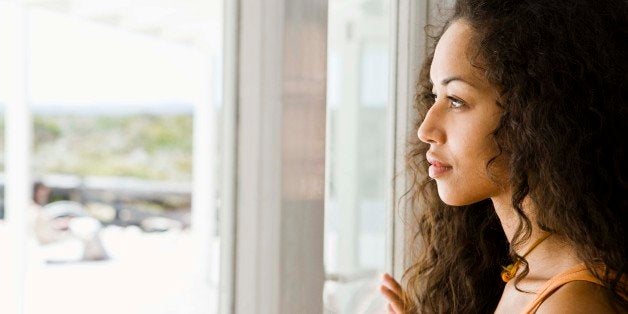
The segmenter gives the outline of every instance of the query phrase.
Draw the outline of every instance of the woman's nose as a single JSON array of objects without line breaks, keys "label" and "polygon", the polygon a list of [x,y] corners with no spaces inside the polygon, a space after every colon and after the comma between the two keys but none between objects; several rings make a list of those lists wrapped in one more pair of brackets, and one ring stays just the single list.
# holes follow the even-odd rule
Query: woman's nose
[{"label": "woman's nose", "polygon": [[430,144],[440,144],[444,143],[445,139],[445,134],[442,128],[442,123],[439,122],[439,117],[437,111],[436,104],[434,104],[427,113],[424,119],[419,127],[417,131],[417,135],[420,140],[425,143]]}]

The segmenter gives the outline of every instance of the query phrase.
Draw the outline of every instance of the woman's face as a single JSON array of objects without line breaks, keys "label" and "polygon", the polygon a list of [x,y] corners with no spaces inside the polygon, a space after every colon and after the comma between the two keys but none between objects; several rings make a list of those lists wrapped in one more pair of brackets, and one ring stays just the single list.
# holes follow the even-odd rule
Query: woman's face
[{"label": "woman's face", "polygon": [[497,195],[502,192],[499,187],[505,177],[504,157],[497,159],[490,168],[492,176],[497,182],[491,180],[486,168],[487,162],[497,154],[497,145],[493,142],[491,133],[497,126],[501,110],[496,103],[498,95],[497,90],[486,80],[481,71],[471,64],[468,55],[468,51],[472,29],[464,21],[455,21],[444,33],[437,45],[430,71],[435,101],[418,130],[418,136],[420,140],[431,145],[426,157],[430,163],[429,176],[435,179],[441,200],[447,204],[457,206],[471,204]]}]

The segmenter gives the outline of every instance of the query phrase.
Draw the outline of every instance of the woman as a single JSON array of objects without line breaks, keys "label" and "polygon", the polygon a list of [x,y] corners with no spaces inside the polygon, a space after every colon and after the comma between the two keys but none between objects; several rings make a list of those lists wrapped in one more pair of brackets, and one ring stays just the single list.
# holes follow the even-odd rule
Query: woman
[{"label": "woman", "polygon": [[390,313],[624,313],[628,311],[626,300],[626,214],[628,210],[627,121],[627,78],[628,12],[626,1],[564,0],[546,1],[462,0],[456,3],[453,16],[435,40],[435,47],[428,56],[420,75],[416,108],[419,112],[417,141],[413,143],[408,156],[409,169],[415,180],[409,194],[411,207],[422,211],[415,214],[418,232],[410,258],[412,262],[399,283],[385,273],[381,290],[388,300]]}]

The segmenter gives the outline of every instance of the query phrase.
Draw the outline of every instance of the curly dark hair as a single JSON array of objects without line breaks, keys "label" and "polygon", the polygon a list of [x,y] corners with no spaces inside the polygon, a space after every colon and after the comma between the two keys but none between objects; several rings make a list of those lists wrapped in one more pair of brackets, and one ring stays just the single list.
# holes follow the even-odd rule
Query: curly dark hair
[{"label": "curly dark hair", "polygon": [[[410,222],[418,229],[410,244],[410,266],[402,276],[403,298],[408,311],[426,313],[474,313],[495,311],[505,284],[500,277],[502,267],[514,260],[522,263],[524,270],[514,279],[517,284],[528,272],[527,261],[514,251],[530,238],[533,222],[545,231],[562,236],[577,252],[578,256],[622,305],[627,304],[618,295],[627,291],[620,281],[626,272],[626,215],[628,210],[627,121],[628,15],[627,2],[623,0],[596,1],[592,0],[460,0],[455,5],[452,16],[438,34],[430,37],[433,41],[419,76],[415,108],[418,112],[417,129],[434,101],[429,74],[435,46],[449,24],[459,20],[466,22],[473,29],[471,63],[482,71],[499,92],[498,106],[503,110],[498,125],[492,135],[499,153],[486,164],[487,171],[497,156],[506,156],[514,210],[520,218],[518,227],[509,245],[490,199],[466,206],[449,206],[439,199],[435,182],[427,177],[428,162],[424,156],[430,146],[413,137],[405,160],[412,183],[407,195]],[[534,222],[523,212],[522,203],[528,196],[539,209]],[[607,267],[600,271],[600,263]]]}]

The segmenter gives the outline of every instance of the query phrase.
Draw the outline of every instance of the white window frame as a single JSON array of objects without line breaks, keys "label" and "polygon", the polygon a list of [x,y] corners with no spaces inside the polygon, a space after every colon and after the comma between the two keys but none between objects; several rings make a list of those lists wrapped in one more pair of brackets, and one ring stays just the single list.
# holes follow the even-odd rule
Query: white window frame
[{"label": "white window frame", "polygon": [[426,39],[424,27],[427,23],[430,10],[429,7],[436,1],[424,0],[398,0],[394,2],[391,34],[394,42],[391,46],[392,66],[390,103],[394,104],[390,133],[392,137],[390,148],[393,162],[390,166],[390,176],[395,178],[390,193],[390,219],[392,223],[388,237],[389,259],[391,266],[387,269],[399,280],[411,261],[406,260],[407,241],[412,237],[416,230],[404,223],[402,215],[404,202],[400,200],[409,187],[408,179],[404,173],[405,167],[405,155],[407,151],[407,144],[411,136],[416,136],[413,125],[417,114],[412,110],[416,90],[416,83],[426,50]]},{"label": "white window frame", "polygon": [[[235,4],[226,4],[226,36],[237,36],[235,44],[225,37],[225,49],[229,49],[238,59],[227,62],[229,53],[225,53],[225,73],[235,69],[237,78],[225,79],[225,107],[234,106],[236,113],[231,112],[230,118],[237,119],[235,127],[231,127],[231,134],[236,144],[234,159],[236,163],[232,170],[235,178],[233,189],[233,231],[228,225],[225,231],[234,233],[222,239],[232,239],[232,264],[222,268],[222,282],[232,282],[232,297],[220,298],[226,303],[222,308],[223,313],[323,313],[322,295],[324,279],[323,255],[325,123],[327,7],[327,0],[242,0]],[[236,25],[228,21],[238,16]],[[299,123],[289,123],[304,117]]]},{"label": "white window frame", "polygon": [[219,228],[220,232],[220,259],[219,282],[219,313],[224,314],[234,313],[235,309],[235,236],[236,224],[235,220],[236,200],[236,184],[237,130],[238,68],[239,12],[239,1],[224,0],[223,5],[223,101],[222,110],[223,127],[222,138],[218,139],[223,143],[222,150],[222,187]]},{"label": "white window frame", "polygon": [[11,67],[5,70],[12,79],[9,86],[3,86],[3,92],[6,96],[5,133],[5,217],[6,224],[11,241],[9,251],[9,256],[0,263],[3,269],[10,271],[11,277],[2,284],[9,284],[9,295],[4,296],[6,307],[11,313],[23,313],[25,305],[27,254],[27,212],[31,205],[31,180],[30,167],[32,140],[32,119],[28,99],[28,62],[28,12],[21,0],[17,0],[7,3],[16,14],[8,21],[3,21],[3,25],[7,25],[12,32],[10,40],[0,54],[0,58],[11,60]]},{"label": "white window frame", "polygon": [[[296,130],[283,127],[288,89],[298,89],[301,95],[318,99],[317,108],[323,113],[316,118],[325,118],[325,87],[326,35],[327,25],[327,1],[283,0],[242,0],[225,2],[225,116],[226,170],[221,227],[222,256],[221,273],[221,313],[263,313],[322,312],[323,262],[323,193],[317,195],[320,205],[309,209],[290,208],[309,219],[296,219],[285,210],[283,183],[290,174],[283,169],[282,158],[286,156],[285,135]],[[391,4],[391,41],[390,103],[395,104],[390,117],[389,178],[405,170],[406,145],[410,136],[414,136],[413,124],[416,114],[412,110],[416,81],[426,50],[424,29],[432,10],[441,1],[433,0],[393,0]],[[410,262],[404,260],[407,239],[415,232],[404,224],[399,214],[398,200],[409,187],[405,175],[398,175],[388,192],[389,207],[387,269],[399,279]],[[305,74],[299,82],[286,75],[285,68],[304,67],[316,70]],[[289,239],[301,233],[304,228],[310,231],[308,239],[299,238],[297,247]],[[310,33],[304,33],[302,17],[308,17]],[[300,56],[304,51],[320,57],[313,61]],[[312,37],[312,30],[318,30],[320,36]],[[324,176],[324,167],[320,167],[320,176]],[[308,40],[297,40],[299,34]],[[309,132],[305,137],[317,136]],[[309,42],[309,51],[303,48]],[[235,147],[227,146],[231,141]]]}]

